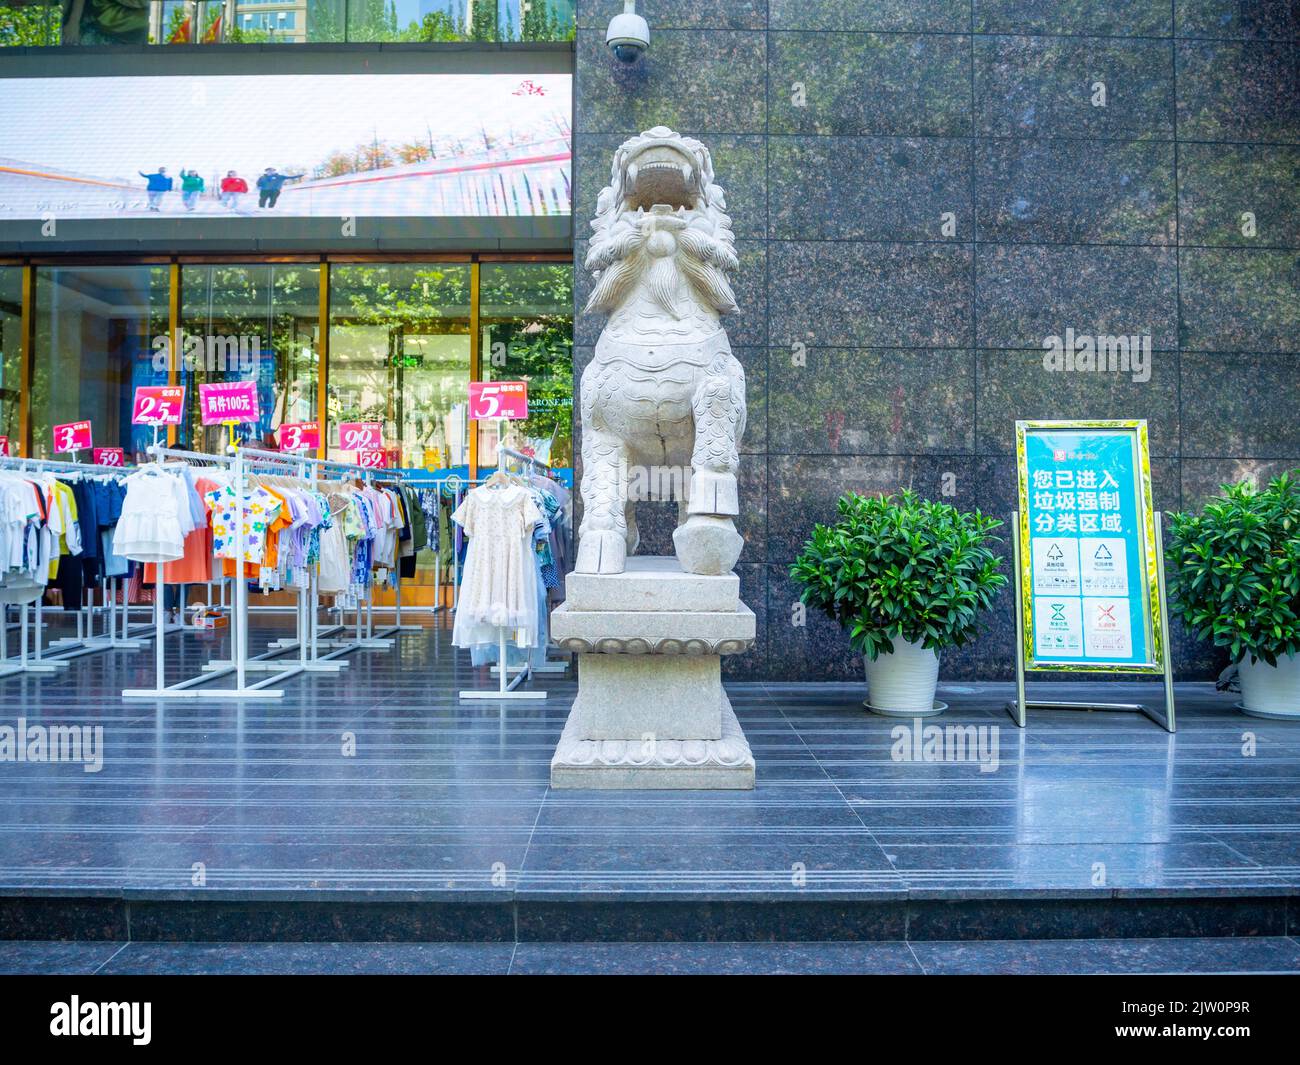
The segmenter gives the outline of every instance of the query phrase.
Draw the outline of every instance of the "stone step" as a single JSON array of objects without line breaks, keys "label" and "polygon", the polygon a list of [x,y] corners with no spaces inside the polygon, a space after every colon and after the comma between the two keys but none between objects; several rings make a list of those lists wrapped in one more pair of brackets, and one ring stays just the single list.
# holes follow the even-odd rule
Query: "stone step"
[{"label": "stone step", "polygon": [[1168,891],[1029,892],[1011,887],[1005,892],[874,890],[778,890],[613,892],[607,889],[548,890],[543,880],[531,885],[527,872],[518,887],[493,891],[379,890],[257,891],[208,888],[187,892],[141,890],[88,896],[67,892],[0,897],[0,940],[258,942],[646,942],[907,940],[911,941],[1081,939],[1140,939],[1221,936],[1281,936],[1294,931],[1300,904],[1298,890],[1253,891],[1245,886],[1226,896],[1221,887]]}]

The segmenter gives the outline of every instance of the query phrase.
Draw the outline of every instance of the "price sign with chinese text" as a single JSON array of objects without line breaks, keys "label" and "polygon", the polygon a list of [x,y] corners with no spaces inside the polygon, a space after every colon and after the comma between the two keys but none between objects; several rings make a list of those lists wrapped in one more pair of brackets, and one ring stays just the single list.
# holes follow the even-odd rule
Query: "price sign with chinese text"
[{"label": "price sign with chinese text", "polygon": [[1017,422],[1021,572],[1017,575],[1023,608],[1025,669],[1162,672],[1165,636],[1160,627],[1160,599],[1146,424],[1141,421],[1100,421],[1092,422]]},{"label": "price sign with chinese text", "polygon": [[260,414],[256,383],[251,381],[205,383],[199,385],[201,419],[203,425],[250,423],[258,421]]},{"label": "price sign with chinese text", "polygon": [[357,464],[365,468],[374,469],[388,468],[389,462],[389,452],[384,449],[364,449],[357,452]]},{"label": "price sign with chinese text", "polygon": [[499,381],[495,382],[469,382],[469,410],[471,420],[526,420],[528,416],[527,383],[522,381]]},{"label": "price sign with chinese text", "polygon": [[358,451],[382,448],[382,424],[377,422],[342,422],[339,426],[339,446],[341,450]]},{"label": "price sign with chinese text", "polygon": [[93,462],[98,465],[121,467],[125,466],[125,454],[122,448],[113,447],[93,448]]},{"label": "price sign with chinese text", "polygon": [[53,438],[53,451],[57,453],[78,451],[92,448],[92,432],[90,420],[72,422],[54,426],[52,434]]},{"label": "price sign with chinese text", "polygon": [[183,386],[140,386],[135,389],[132,414],[132,424],[141,425],[181,425],[185,390]]},{"label": "price sign with chinese text", "polygon": [[12,453],[10,451],[9,438],[6,436],[0,436],[0,455],[4,456],[8,456]]},{"label": "price sign with chinese text", "polygon": [[288,423],[281,425],[277,431],[277,441],[280,451],[317,450],[320,443],[320,429],[318,421],[299,423]]}]

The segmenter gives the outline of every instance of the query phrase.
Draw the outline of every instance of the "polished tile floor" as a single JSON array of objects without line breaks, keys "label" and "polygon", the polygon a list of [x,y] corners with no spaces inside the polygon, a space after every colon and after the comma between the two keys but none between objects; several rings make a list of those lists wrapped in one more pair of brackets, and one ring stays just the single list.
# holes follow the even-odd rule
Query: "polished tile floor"
[{"label": "polished tile floor", "polygon": [[[984,727],[983,761],[899,760],[891,733],[899,724],[864,712],[855,686],[745,683],[727,685],[758,762],[755,791],[705,793],[552,791],[548,763],[576,687],[572,679],[546,677],[546,702],[461,702],[457,689],[496,683],[451,647],[445,622],[401,635],[395,649],[354,652],[343,674],[292,677],[281,700],[163,702],[122,700],[120,690],[151,684],[152,649],[78,658],[63,675],[0,678],[0,724],[103,725],[104,762],[96,774],[68,764],[0,763],[0,890],[182,890],[197,886],[245,890],[370,890],[663,893],[716,891],[897,893],[1070,892],[1288,891],[1300,885],[1300,724],[1245,718],[1208,685],[1180,685],[1179,732],[1172,737],[1141,715],[1042,711],[1019,731],[1002,710],[1008,685],[970,683],[944,687],[951,711],[931,724]],[[223,649],[224,635],[168,636],[169,680],[189,675]],[[1115,698],[1160,698],[1157,685],[1108,685]],[[254,650],[285,625],[260,617]]]}]

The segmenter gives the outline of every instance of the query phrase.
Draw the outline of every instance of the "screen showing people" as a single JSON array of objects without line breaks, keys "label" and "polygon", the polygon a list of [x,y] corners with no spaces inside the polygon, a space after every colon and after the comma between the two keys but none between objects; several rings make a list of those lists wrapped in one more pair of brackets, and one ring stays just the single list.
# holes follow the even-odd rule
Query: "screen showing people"
[{"label": "screen showing people", "polygon": [[241,75],[0,78],[0,220],[101,218],[202,217],[533,216],[571,213],[570,75],[306,74],[270,77]]}]

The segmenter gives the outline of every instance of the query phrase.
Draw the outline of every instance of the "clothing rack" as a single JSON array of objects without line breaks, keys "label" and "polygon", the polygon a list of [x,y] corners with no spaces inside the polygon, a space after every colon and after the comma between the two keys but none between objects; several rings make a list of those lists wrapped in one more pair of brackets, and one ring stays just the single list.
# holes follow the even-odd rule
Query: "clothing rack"
[{"label": "clothing rack", "polygon": [[[466,489],[484,483],[484,479],[466,479],[454,474],[440,479],[429,472],[406,475],[405,482],[408,486],[418,489],[433,489],[440,493],[445,486],[453,491],[453,512],[458,508],[463,499]],[[459,554],[452,546],[452,611],[458,606],[459,592]],[[441,602],[442,565],[439,558],[435,556],[435,604],[434,613],[441,609],[446,609]],[[450,528],[448,533],[454,537],[454,532]]]},{"label": "clothing rack", "polygon": [[497,449],[498,455],[504,455],[521,463],[533,470],[549,474],[554,473],[550,465],[535,458],[503,445],[498,445]]},{"label": "clothing rack", "polygon": [[[343,626],[338,625],[322,630],[319,624],[319,594],[317,588],[317,576],[314,571],[309,573],[308,588],[296,588],[295,617],[295,633],[293,637],[272,641],[265,652],[245,657],[245,672],[267,672],[276,674],[281,679],[299,672],[340,672],[348,663],[333,660],[336,653],[320,654],[320,647],[328,642],[321,637],[341,630]],[[315,468],[307,458],[276,452],[263,452],[256,449],[236,447],[245,455],[249,473],[263,473],[269,475],[288,475],[315,482]],[[219,672],[236,664],[234,657],[227,659],[212,659],[203,667],[206,672]],[[292,670],[279,658],[288,652],[298,650],[298,658]],[[246,581],[246,577],[239,573],[231,582]],[[250,609],[245,605],[245,620]]]},{"label": "clothing rack", "polygon": [[[121,577],[100,578],[103,614],[106,620],[104,633],[95,635],[94,587],[86,590],[87,598],[76,606],[77,635],[51,641],[47,647],[42,640],[45,627],[43,593],[33,603],[19,606],[20,650],[17,660],[8,656],[8,638],[9,626],[6,606],[0,632],[0,677],[21,673],[51,673],[66,668],[71,659],[106,650],[138,650],[143,644],[128,634],[129,616],[124,595],[122,605],[122,630],[119,636],[117,624],[118,602]],[[123,476],[128,471],[122,467],[99,464],[3,455],[0,459],[0,469],[17,472]],[[29,622],[29,611],[34,613],[34,638]],[[80,556],[68,555],[69,560]]]},{"label": "clothing rack", "polygon": [[[306,627],[311,634],[312,661],[318,663],[331,662],[342,655],[358,649],[385,649],[393,646],[393,637],[404,631],[419,631],[420,626],[402,624],[401,579],[398,573],[395,582],[394,624],[377,632],[374,625],[373,581],[367,591],[364,606],[359,602],[356,608],[355,628],[350,636],[341,636],[350,628],[343,623],[345,611],[338,607],[339,623],[322,629],[318,627],[319,602],[313,573],[311,580],[312,588],[309,622]],[[241,446],[236,449],[252,463],[273,467],[298,465],[313,472],[315,480],[321,473],[332,472],[346,478],[358,478],[367,484],[388,482],[405,483],[402,471],[385,471],[383,477],[377,477],[374,469],[340,461],[297,456],[281,452]],[[296,648],[304,633],[296,639],[276,642],[273,646],[285,650]],[[334,649],[323,655],[317,655],[317,648],[321,643]]]},{"label": "clothing rack", "polygon": [[[374,632],[372,614],[373,581],[366,595],[364,632],[362,603],[357,603],[355,638],[329,641],[321,638],[344,629],[342,622],[323,631],[319,626],[319,603],[315,571],[310,574],[307,588],[298,588],[295,638],[274,642],[266,652],[252,657],[248,652],[248,578],[243,574],[246,535],[244,506],[250,474],[279,472],[317,482],[322,472],[333,472],[370,482],[375,472],[357,465],[232,445],[223,456],[152,445],[148,450],[158,464],[169,460],[226,467],[236,499],[234,556],[236,560],[231,617],[231,658],[207,662],[201,673],[167,686],[164,677],[165,660],[160,640],[156,648],[154,688],[123,690],[123,698],[280,698],[285,692],[271,685],[304,672],[337,672],[347,666],[336,658],[357,648],[389,648],[394,641]],[[163,613],[164,563],[158,563],[155,590],[155,625],[160,635],[164,629]],[[233,675],[235,687],[196,690],[210,681]],[[291,649],[299,652],[296,660],[274,661]],[[264,672],[270,675],[250,683],[248,674]],[[318,653],[321,645],[334,648],[325,654]]]},{"label": "clothing rack", "polygon": [[[155,686],[147,689],[123,689],[122,698],[173,699],[207,697],[215,698],[282,697],[283,691],[268,687],[274,682],[301,670],[279,672],[250,685],[247,680],[247,584],[242,578],[235,580],[235,606],[231,618],[232,662],[223,668],[204,672],[169,685],[165,682],[165,613],[164,608],[165,562],[155,563],[154,607],[155,643]],[[184,462],[230,469],[237,497],[235,554],[242,567],[245,543],[244,510],[242,505],[244,470],[240,456],[216,455],[165,447],[154,443],[147,450],[161,467],[168,458]],[[234,673],[236,683],[234,688],[198,692],[197,686]]]}]

